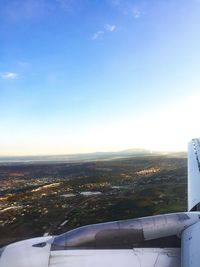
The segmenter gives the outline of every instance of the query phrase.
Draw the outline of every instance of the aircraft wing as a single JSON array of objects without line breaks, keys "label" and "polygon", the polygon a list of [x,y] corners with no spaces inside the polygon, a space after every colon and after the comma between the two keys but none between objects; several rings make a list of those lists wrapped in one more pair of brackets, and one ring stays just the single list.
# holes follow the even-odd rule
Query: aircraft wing
[{"label": "aircraft wing", "polygon": [[[194,211],[198,214],[200,210],[200,139],[192,139],[188,146],[188,211]],[[183,231],[181,238],[181,257],[182,267],[196,267],[200,266],[200,252],[199,248],[200,240],[200,222],[197,222],[189,227]],[[199,217],[200,219],[200,214]]]}]

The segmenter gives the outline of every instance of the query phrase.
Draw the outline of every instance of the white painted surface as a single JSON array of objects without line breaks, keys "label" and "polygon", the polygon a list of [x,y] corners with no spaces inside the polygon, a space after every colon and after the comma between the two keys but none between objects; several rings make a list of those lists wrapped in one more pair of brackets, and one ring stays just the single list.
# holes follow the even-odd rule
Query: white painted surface
[{"label": "white painted surface", "polygon": [[200,265],[200,222],[191,226],[184,231],[181,238],[181,267],[199,267]]},{"label": "white painted surface", "polygon": [[[193,207],[199,203],[200,203],[200,172],[198,167],[198,163],[196,157],[197,155],[200,161],[200,148],[197,139],[192,139],[194,140],[190,142],[188,146],[188,211],[190,211]],[[196,151],[196,155],[195,153]]]},{"label": "white painted surface", "polygon": [[30,239],[23,241],[17,242],[7,246],[6,247],[0,259],[0,267],[48,267],[49,261],[50,245],[52,244],[48,243],[47,244],[47,245],[43,247],[32,247],[33,244],[37,244],[43,242],[45,242],[52,239],[51,237],[39,237],[41,238],[36,238]]},{"label": "white painted surface", "polygon": [[180,249],[148,249],[140,248],[142,249],[124,250],[77,250],[55,251],[51,252],[49,267],[173,267],[180,267]]},{"label": "white painted surface", "polygon": [[[181,265],[180,253],[180,249],[178,248],[142,248],[138,249],[134,249],[135,253],[140,259],[141,267],[180,267]],[[152,264],[149,259],[148,256],[150,254],[152,258],[153,254],[156,255],[156,260],[154,265],[150,265]]]}]

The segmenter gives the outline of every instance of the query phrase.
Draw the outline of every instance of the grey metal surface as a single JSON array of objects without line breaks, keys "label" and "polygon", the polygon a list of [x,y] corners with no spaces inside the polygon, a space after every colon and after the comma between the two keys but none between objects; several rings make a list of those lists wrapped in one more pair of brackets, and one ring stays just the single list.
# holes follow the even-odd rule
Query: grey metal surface
[{"label": "grey metal surface", "polygon": [[200,220],[198,213],[175,213],[173,214],[168,214],[135,219],[126,220],[106,223],[84,226],[73,230],[56,237],[52,243],[51,250],[78,249],[124,249],[138,247],[151,247],[155,246],[164,247],[180,247],[180,236],[183,230],[190,225]]}]

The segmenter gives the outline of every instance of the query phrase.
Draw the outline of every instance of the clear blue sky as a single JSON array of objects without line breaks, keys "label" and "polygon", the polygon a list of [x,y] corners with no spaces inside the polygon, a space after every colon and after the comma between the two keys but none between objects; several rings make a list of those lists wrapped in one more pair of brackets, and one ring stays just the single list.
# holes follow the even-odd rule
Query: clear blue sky
[{"label": "clear blue sky", "polygon": [[200,1],[195,0],[62,0],[0,0],[0,155],[64,154],[69,153],[118,150],[137,147],[153,149],[181,150],[186,149],[187,141],[191,138],[200,136],[199,112],[200,94]]}]

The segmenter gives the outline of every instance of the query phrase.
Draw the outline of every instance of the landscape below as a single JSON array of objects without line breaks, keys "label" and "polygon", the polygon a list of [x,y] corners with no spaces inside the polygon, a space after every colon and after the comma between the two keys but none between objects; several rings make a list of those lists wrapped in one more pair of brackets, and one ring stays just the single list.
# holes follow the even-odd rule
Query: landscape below
[{"label": "landscape below", "polygon": [[186,211],[187,207],[187,162],[186,155],[174,155],[142,154],[138,156],[131,156],[106,160],[101,158],[101,160],[68,162],[30,162],[0,163],[0,170],[0,247],[12,242],[33,237],[51,234],[59,234],[79,226],[95,223],[139,217],[158,214],[181,211]]}]

